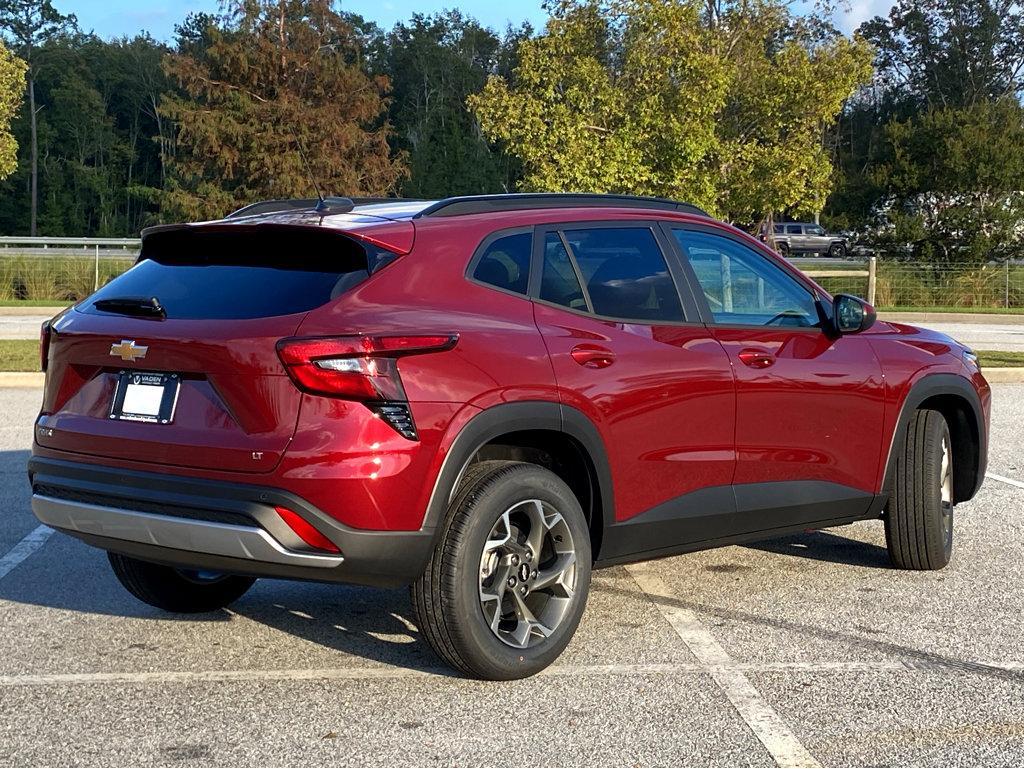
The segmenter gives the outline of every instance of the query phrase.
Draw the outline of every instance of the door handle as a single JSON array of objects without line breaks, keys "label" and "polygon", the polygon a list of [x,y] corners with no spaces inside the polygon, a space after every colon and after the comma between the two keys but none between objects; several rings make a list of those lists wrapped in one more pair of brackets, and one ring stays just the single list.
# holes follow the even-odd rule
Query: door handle
[{"label": "door handle", "polygon": [[767,350],[754,348],[749,348],[741,350],[738,354],[738,357],[742,363],[750,367],[760,369],[768,368],[774,364],[776,360],[775,356]]},{"label": "door handle", "polygon": [[570,355],[575,362],[584,367],[601,369],[609,366],[615,361],[615,354],[610,350],[601,346],[593,344],[580,344],[571,349]]}]

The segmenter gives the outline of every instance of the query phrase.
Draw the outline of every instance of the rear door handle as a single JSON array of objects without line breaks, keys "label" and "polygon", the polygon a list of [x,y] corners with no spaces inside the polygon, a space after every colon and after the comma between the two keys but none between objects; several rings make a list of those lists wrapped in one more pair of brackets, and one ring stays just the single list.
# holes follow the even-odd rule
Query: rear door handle
[{"label": "rear door handle", "polygon": [[774,364],[776,360],[775,356],[767,350],[754,348],[748,348],[738,352],[738,357],[742,363],[750,367],[760,369],[768,368]]},{"label": "rear door handle", "polygon": [[601,346],[593,344],[580,344],[571,349],[570,354],[574,361],[584,367],[601,369],[609,366],[615,361],[615,354],[610,350]]}]

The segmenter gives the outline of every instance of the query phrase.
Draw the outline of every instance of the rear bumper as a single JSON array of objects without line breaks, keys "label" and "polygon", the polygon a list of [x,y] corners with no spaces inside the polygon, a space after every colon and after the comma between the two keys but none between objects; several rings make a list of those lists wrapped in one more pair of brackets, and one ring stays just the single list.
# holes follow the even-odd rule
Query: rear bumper
[{"label": "rear bumper", "polygon": [[[33,511],[41,522],[102,549],[178,567],[229,572],[254,576],[389,586],[408,584],[421,575],[433,545],[433,530],[405,531],[366,531],[346,527],[293,493],[273,488],[118,469],[67,461],[33,457],[29,463]],[[299,514],[341,549],[339,554],[312,550],[288,527],[273,508],[283,505]]]}]

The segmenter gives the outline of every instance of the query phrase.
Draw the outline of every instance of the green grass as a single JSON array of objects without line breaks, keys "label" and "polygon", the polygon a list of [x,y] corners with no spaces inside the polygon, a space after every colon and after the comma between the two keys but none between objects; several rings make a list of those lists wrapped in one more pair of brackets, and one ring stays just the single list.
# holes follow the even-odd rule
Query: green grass
[{"label": "green grass", "polygon": [[[38,342],[34,340],[0,340],[0,371],[13,372],[30,372],[39,370],[39,355]],[[983,369],[988,368],[1013,367],[1024,367],[1024,352],[981,351],[977,351]]]},{"label": "green grass", "polygon": [[1020,367],[1024,367],[1024,352],[982,351],[975,351],[979,358],[982,369],[987,368]]},{"label": "green grass", "polygon": [[70,302],[58,300],[37,299],[35,300],[0,300],[0,307],[24,307],[28,308],[35,307],[63,307],[68,306]]},{"label": "green grass", "polygon": [[0,371],[13,372],[30,372],[39,370],[39,344],[37,340],[0,340]]}]

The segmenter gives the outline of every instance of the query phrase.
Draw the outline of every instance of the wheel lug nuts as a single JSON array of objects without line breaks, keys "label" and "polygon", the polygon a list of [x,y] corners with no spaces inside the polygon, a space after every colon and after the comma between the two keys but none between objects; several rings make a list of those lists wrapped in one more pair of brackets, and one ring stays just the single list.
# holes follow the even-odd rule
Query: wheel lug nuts
[{"label": "wheel lug nuts", "polygon": [[520,560],[518,555],[513,554],[511,558],[511,561],[512,565],[518,565]]},{"label": "wheel lug nuts", "polygon": [[514,588],[516,584],[517,581],[515,577],[509,577],[507,581],[508,586]]},{"label": "wheel lug nuts", "polygon": [[534,569],[531,574],[531,578],[534,579],[536,579],[538,575],[538,570]]},{"label": "wheel lug nuts", "polygon": [[527,586],[523,585],[520,589],[521,594],[525,596],[528,592],[528,590]]}]

